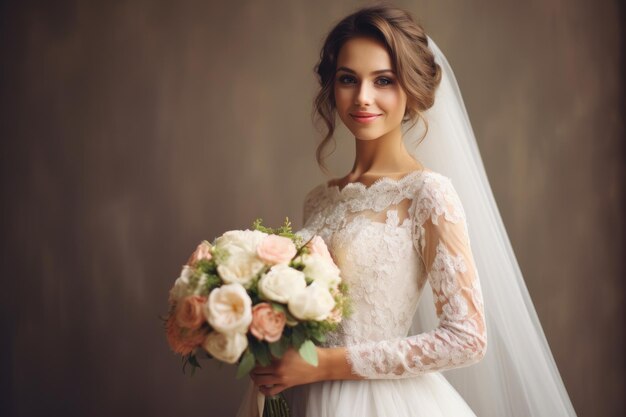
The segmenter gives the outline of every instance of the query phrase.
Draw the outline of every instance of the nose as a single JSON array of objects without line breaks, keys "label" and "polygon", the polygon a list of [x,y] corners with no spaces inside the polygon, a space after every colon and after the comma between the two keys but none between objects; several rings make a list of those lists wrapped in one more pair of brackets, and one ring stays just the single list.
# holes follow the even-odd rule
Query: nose
[{"label": "nose", "polygon": [[362,106],[371,105],[372,101],[373,94],[367,83],[361,82],[359,87],[356,91],[355,104],[357,106]]}]

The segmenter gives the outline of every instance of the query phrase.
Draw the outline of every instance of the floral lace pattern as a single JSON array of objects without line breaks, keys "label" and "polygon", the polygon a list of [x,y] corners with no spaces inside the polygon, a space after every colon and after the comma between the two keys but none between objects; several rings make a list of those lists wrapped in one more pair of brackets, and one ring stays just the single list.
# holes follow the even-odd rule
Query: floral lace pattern
[{"label": "floral lace pattern", "polygon": [[[470,365],[484,357],[487,344],[483,302],[477,273],[471,253],[463,208],[450,180],[440,174],[423,170],[413,172],[397,180],[384,177],[369,186],[359,183],[349,183],[343,189],[323,183],[312,189],[304,199],[304,227],[298,233],[306,239],[317,233],[324,239],[349,286],[354,311],[327,339],[326,346],[346,346],[346,356],[354,374],[367,378],[404,378],[428,372]],[[422,290],[428,280],[431,286],[439,323],[433,331],[407,336]]]}]

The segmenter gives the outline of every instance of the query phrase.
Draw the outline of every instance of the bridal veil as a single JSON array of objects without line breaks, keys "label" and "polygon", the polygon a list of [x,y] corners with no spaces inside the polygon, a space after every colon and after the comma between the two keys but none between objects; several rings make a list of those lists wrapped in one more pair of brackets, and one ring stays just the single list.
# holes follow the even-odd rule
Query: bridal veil
[{"label": "bridal veil", "polygon": [[[479,416],[488,417],[514,416],[518,417],[572,416],[576,415],[555,363],[518,265],[492,193],[460,91],[452,70],[444,55],[429,36],[428,43],[442,69],[442,79],[437,91],[434,104],[423,116],[428,122],[428,130],[422,142],[418,143],[426,130],[422,122],[404,131],[404,141],[409,152],[427,167],[450,178],[462,201],[467,219],[472,250],[476,263],[483,294],[487,325],[488,350],[482,361],[473,365],[444,372],[447,378]],[[431,291],[424,290],[411,330],[411,334],[435,328],[437,321],[433,307]]]}]

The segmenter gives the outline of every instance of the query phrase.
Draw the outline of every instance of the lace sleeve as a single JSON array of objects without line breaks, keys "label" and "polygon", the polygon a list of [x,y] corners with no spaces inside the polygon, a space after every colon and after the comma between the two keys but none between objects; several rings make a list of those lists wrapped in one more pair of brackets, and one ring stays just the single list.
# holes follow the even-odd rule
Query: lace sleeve
[{"label": "lace sleeve", "polygon": [[485,355],[487,343],[482,296],[478,277],[470,247],[464,211],[450,180],[439,175],[426,182],[413,202],[413,233],[414,245],[421,256],[432,291],[439,323],[435,330],[397,339],[363,343],[347,347],[347,358],[353,373],[369,379],[385,379],[409,377],[429,372],[461,367],[478,362]]}]

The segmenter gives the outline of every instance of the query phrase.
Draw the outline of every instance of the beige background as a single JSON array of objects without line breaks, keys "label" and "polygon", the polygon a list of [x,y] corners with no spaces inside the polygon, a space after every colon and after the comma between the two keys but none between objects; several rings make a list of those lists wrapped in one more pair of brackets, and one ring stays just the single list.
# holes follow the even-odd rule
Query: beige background
[{"label": "beige background", "polygon": [[[363,1],[279,1],[179,2],[146,0],[133,2],[12,1],[1,4],[1,88],[2,250],[0,414],[20,416],[232,415],[244,384],[234,380],[234,368],[209,364],[193,378],[181,375],[179,359],[169,352],[158,316],[166,311],[166,293],[196,242],[229,229],[247,226],[258,216],[277,226],[287,214],[300,227],[302,198],[308,189],[325,179],[314,162],[316,134],[309,117],[316,86],[313,71],[323,37],[334,24]],[[560,370],[579,416],[624,416],[624,205],[624,109],[623,4],[616,1],[437,1],[396,1],[413,13],[445,52],[457,75],[499,207]],[[352,139],[341,130],[338,150],[330,162],[337,175],[343,175],[352,165]]]}]

